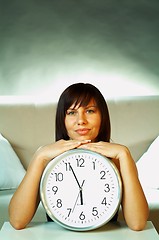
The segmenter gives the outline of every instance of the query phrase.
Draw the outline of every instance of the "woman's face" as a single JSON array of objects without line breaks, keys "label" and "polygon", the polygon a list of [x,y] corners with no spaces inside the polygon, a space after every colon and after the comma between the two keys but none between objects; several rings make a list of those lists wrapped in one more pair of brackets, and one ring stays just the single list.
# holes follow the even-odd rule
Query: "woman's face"
[{"label": "woman's face", "polygon": [[88,140],[95,141],[98,135],[101,123],[101,115],[99,110],[94,100],[91,100],[88,105],[83,107],[78,105],[74,108],[74,104],[67,110],[65,120],[65,124],[67,132],[67,133],[70,139],[81,140]]}]

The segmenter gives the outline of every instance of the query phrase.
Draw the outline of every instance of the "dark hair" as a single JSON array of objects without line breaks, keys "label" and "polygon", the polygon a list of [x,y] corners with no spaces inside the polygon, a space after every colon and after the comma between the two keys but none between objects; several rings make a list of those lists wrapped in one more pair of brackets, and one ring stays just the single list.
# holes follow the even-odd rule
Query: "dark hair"
[{"label": "dark hair", "polygon": [[67,131],[65,125],[65,120],[66,112],[73,103],[75,108],[79,103],[79,106],[87,106],[89,103],[91,99],[93,99],[97,105],[98,108],[101,114],[101,124],[100,128],[99,133],[96,140],[99,141],[104,141],[109,142],[110,140],[110,121],[108,109],[106,102],[103,96],[99,90],[94,86],[92,84],[86,83],[78,83],[70,85],[68,88],[67,87],[61,95],[58,102],[56,113],[56,141],[62,139],[69,140],[69,136],[67,135]]}]

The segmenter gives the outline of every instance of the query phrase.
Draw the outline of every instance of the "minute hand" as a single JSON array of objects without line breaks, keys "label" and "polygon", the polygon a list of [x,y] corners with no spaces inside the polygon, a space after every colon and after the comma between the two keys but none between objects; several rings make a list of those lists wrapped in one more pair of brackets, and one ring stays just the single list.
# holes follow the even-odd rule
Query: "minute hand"
[{"label": "minute hand", "polygon": [[70,166],[70,167],[74,176],[79,187],[81,189],[80,183],[79,182],[73,169],[71,165]]}]

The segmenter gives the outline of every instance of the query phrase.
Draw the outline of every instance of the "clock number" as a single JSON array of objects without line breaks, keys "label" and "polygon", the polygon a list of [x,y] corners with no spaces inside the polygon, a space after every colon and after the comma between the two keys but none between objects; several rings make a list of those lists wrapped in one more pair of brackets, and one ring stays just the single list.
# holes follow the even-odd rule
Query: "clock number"
[{"label": "clock number", "polygon": [[68,216],[66,217],[69,217],[71,213],[72,209],[71,208],[67,208],[68,212]]},{"label": "clock number", "polygon": [[78,159],[76,159],[77,161],[77,167],[84,167],[84,162],[86,161],[82,158]]},{"label": "clock number", "polygon": [[63,181],[63,175],[60,171],[60,173],[55,173],[56,181]]},{"label": "clock number", "polygon": [[104,190],[106,193],[110,191],[110,189],[109,184],[105,184],[105,189]]},{"label": "clock number", "polygon": [[68,162],[65,163],[66,169],[66,171],[71,171],[70,162],[66,163]]},{"label": "clock number", "polygon": [[61,199],[57,199],[57,207],[60,208],[62,207],[62,200]]},{"label": "clock number", "polygon": [[101,171],[100,174],[102,175],[100,179],[105,180],[106,178],[105,179],[106,172],[105,171]]},{"label": "clock number", "polygon": [[101,203],[102,204],[107,205],[106,197],[105,196]]},{"label": "clock number", "polygon": [[93,163],[93,170],[95,170],[95,162],[91,162]]},{"label": "clock number", "polygon": [[95,216],[99,215],[98,214],[97,207],[93,207],[92,211],[92,215]]},{"label": "clock number", "polygon": [[82,211],[79,217],[81,219],[79,220],[84,220],[85,218],[85,216]]},{"label": "clock number", "polygon": [[54,196],[57,192],[58,190],[58,187],[57,186],[53,186],[52,189],[52,191],[54,192]]}]

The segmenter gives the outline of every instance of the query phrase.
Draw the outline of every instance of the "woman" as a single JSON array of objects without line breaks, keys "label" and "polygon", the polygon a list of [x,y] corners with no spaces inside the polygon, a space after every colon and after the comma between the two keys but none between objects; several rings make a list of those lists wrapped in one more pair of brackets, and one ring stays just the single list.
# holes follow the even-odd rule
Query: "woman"
[{"label": "woman", "polygon": [[132,230],[141,230],[144,228],[147,221],[149,211],[147,202],[138,178],[136,166],[128,148],[120,144],[110,143],[110,122],[108,109],[104,98],[98,89],[90,84],[79,83],[69,86],[62,94],[58,103],[56,117],[56,142],[39,148],[35,153],[24,178],[11,200],[9,208],[10,221],[14,228],[19,229],[25,228],[26,225],[30,222],[36,211],[40,201],[39,190],[40,180],[43,172],[48,162],[60,154],[71,149],[82,147],[99,153],[111,159],[115,163],[119,170],[121,175],[123,186],[122,208],[124,217],[127,224]]}]

